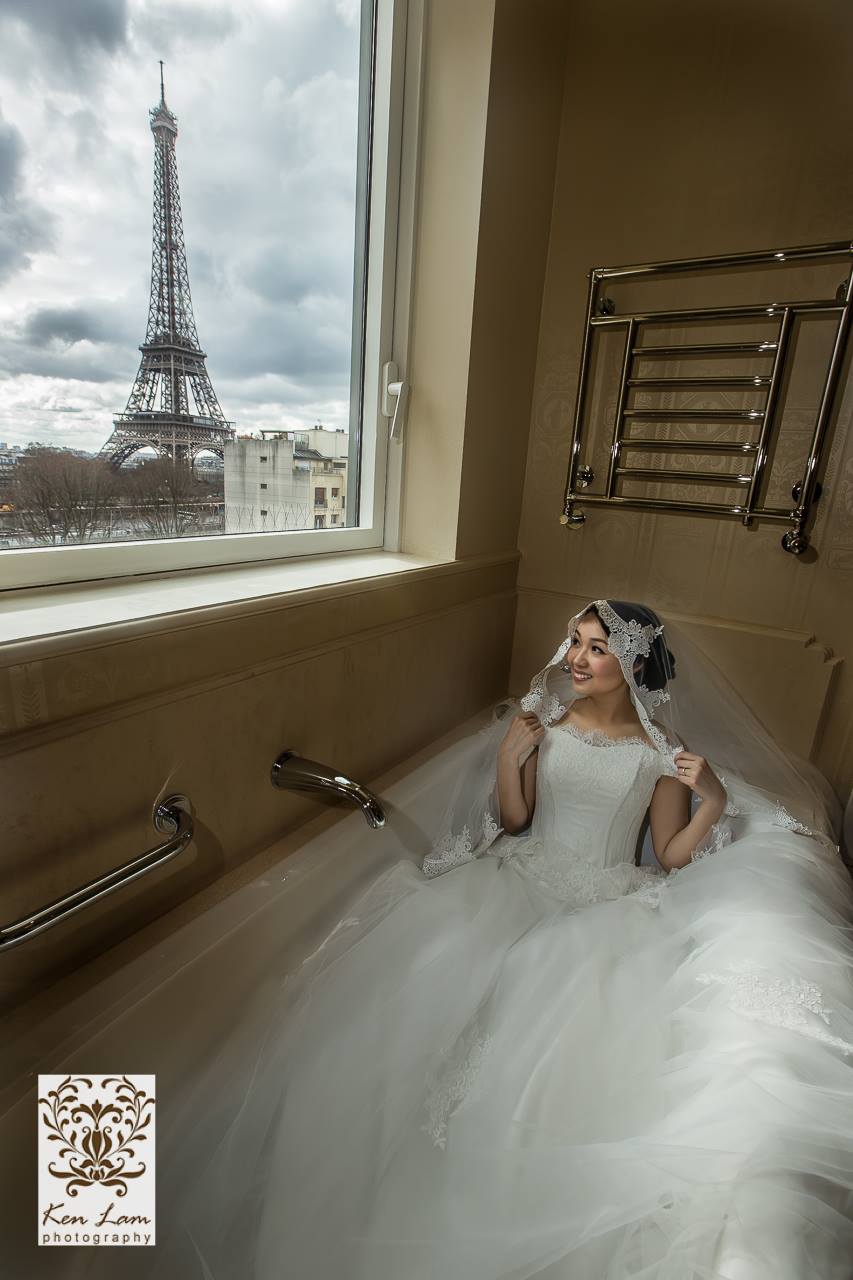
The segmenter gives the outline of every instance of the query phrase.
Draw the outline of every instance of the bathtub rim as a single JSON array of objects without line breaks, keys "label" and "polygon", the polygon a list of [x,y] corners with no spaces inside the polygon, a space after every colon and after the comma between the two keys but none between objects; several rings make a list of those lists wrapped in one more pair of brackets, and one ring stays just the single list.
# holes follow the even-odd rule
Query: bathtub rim
[{"label": "bathtub rim", "polygon": [[[342,894],[357,889],[361,868],[342,859],[349,845],[348,834],[365,822],[359,809],[334,806],[324,809],[153,920],[5,1013],[2,1022],[4,1042],[33,1041],[36,1052],[28,1067],[0,1068],[0,1118],[13,1108],[30,1089],[32,1078],[42,1070],[53,1071],[51,1063],[76,1051],[128,998],[141,999],[175,974],[176,967],[192,964],[225,936],[216,926],[228,921],[229,932],[245,927],[251,919],[289,891],[281,887],[272,891],[266,876],[289,865],[298,892],[339,860],[344,874],[338,881]],[[375,777],[366,778],[366,784],[382,798],[394,788],[416,787],[418,772],[448,753],[448,770],[456,757],[452,750],[489,721],[495,701]],[[399,848],[387,864],[408,858],[420,865],[412,856]],[[386,866],[378,857],[374,864],[378,875]],[[310,856],[308,847],[320,845],[321,853]],[[265,891],[253,905],[252,899],[261,886]],[[331,834],[324,849],[322,838]]]}]

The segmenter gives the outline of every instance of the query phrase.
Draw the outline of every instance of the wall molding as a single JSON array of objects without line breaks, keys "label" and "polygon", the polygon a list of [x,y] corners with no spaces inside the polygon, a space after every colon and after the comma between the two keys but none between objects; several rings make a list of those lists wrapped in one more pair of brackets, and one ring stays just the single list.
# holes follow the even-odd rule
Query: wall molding
[{"label": "wall molding", "polygon": [[66,648],[21,662],[8,662],[22,646],[0,647],[0,758],[161,706],[339,650],[357,641],[405,630],[421,621],[468,608],[479,599],[514,595],[518,555],[504,556],[486,556],[398,575],[319,588],[235,606],[214,616],[170,615],[156,619],[159,629],[105,636],[102,630],[65,637]]}]

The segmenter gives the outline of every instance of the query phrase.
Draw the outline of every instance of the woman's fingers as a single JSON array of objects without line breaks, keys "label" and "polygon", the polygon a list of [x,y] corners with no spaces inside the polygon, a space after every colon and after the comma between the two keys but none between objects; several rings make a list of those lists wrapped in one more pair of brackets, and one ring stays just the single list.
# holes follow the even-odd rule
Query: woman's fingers
[{"label": "woman's fingers", "polygon": [[694,778],[698,771],[699,758],[694,753],[684,752],[679,752],[673,757],[678,771],[678,779],[688,785],[691,785]]}]

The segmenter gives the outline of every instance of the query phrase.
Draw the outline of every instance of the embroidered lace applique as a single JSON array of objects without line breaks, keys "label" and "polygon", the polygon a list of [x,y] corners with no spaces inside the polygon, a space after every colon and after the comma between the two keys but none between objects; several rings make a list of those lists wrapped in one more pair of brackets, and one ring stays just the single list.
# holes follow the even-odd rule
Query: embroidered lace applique
[{"label": "embroidered lace applique", "polygon": [[[466,823],[459,834],[448,833],[433,843],[432,850],[423,860],[422,869],[427,876],[432,877],[442,874],[463,863],[472,860],[474,845],[469,827]],[[492,843],[502,829],[487,808],[483,815],[481,823],[484,839],[484,848]]]},{"label": "embroidered lace applique", "polygon": [[483,815],[482,825],[485,838],[487,843],[491,843],[501,829],[499,825],[488,810]]},{"label": "embroidered lace applique", "polygon": [[432,1137],[434,1146],[444,1149],[446,1145],[448,1119],[464,1099],[475,1095],[475,1085],[483,1062],[493,1044],[493,1036],[485,1034],[476,1023],[457,1042],[455,1046],[444,1050],[438,1064],[429,1077],[424,1108],[428,1118],[420,1130]]},{"label": "embroidered lace applique", "polygon": [[431,876],[440,874],[470,859],[473,847],[469,827],[465,824],[459,834],[448,833],[434,843],[431,853],[424,858],[422,869],[426,875]]},{"label": "embroidered lace applique", "polygon": [[550,724],[564,714],[567,708],[563,705],[555,695],[551,694],[543,707],[541,718],[540,722],[544,725]]},{"label": "embroidered lace applique", "polygon": [[719,851],[731,843],[732,839],[731,829],[721,827],[719,823],[714,823],[704,838],[691,852],[691,861],[695,861]]},{"label": "embroidered lace applique", "polygon": [[706,985],[716,982],[729,987],[732,993],[728,1005],[732,1010],[756,1021],[791,1030],[841,1049],[846,1054],[853,1054],[853,1045],[813,1024],[809,1019],[809,1014],[819,1018],[826,1024],[830,1024],[830,1015],[824,1004],[822,991],[816,983],[803,978],[774,976],[768,969],[751,958],[728,963],[723,972],[703,972],[696,975],[696,981]]},{"label": "embroidered lace applique", "polygon": [[589,905],[602,900],[602,890],[605,886],[604,870],[577,856],[564,856],[558,860],[553,853],[549,854],[539,843],[535,843],[524,853],[522,861],[518,863],[519,850],[510,850],[508,858],[517,862],[527,874],[561,900],[578,905]]},{"label": "embroidered lace applique", "polygon": [[631,896],[643,902],[652,907],[659,907],[661,900],[661,895],[666,883],[666,877],[662,875],[655,880],[651,879],[635,890]]},{"label": "embroidered lace applique", "polygon": [[660,632],[650,624],[644,626],[635,619],[624,621],[606,601],[596,601],[596,607],[608,629],[608,647],[610,652],[621,659],[624,667],[626,660],[632,662],[634,657],[648,655],[654,637]]},{"label": "embroidered lace applique", "polygon": [[[651,624],[642,625],[635,618],[625,622],[611,607],[606,600],[596,600],[595,606],[608,631],[608,649],[619,659],[626,682],[638,695],[638,710],[649,736],[660,751],[667,755],[673,749],[665,734],[651,722],[650,713],[659,705],[671,700],[671,696],[666,690],[649,690],[645,684],[635,684],[633,665],[636,657],[649,655],[655,638],[664,632],[663,623],[656,627]],[[675,775],[675,767],[670,771]]]},{"label": "embroidered lace applique", "polygon": [[671,696],[669,692],[663,689],[651,690],[644,684],[640,684],[637,689],[646,707],[650,711],[662,704],[671,700]]},{"label": "embroidered lace applique", "polygon": [[626,744],[639,744],[650,750],[655,750],[651,743],[639,735],[633,735],[616,738],[606,734],[602,731],[595,728],[581,728],[568,721],[565,721],[552,727],[566,730],[579,739],[595,745],[607,747]]},{"label": "embroidered lace applique", "polygon": [[741,810],[728,799],[728,784],[726,779],[721,773],[718,776],[720,782],[727,794],[727,802],[724,809],[724,815],[729,816],[735,816],[740,815]]},{"label": "embroidered lace applique", "polygon": [[609,867],[604,867],[575,852],[534,837],[526,847],[512,847],[504,856],[504,861],[514,862],[518,870],[531,878],[555,897],[574,906],[585,906],[625,895],[644,885],[656,873],[648,867],[640,868],[629,862],[618,863]]},{"label": "embroidered lace applique", "polygon": [[537,712],[543,725],[547,724],[564,713],[566,709],[553,694],[549,695],[547,703],[539,709],[545,698],[545,680],[554,664],[562,659],[570,646],[572,640],[567,636],[551,659],[548,665],[534,680],[528,693],[520,699],[520,706],[524,712]]},{"label": "embroidered lace applique", "polygon": [[811,829],[797,820],[785,809],[783,805],[778,804],[774,814],[773,820],[776,824],[784,827],[796,833],[811,836],[816,835]]}]

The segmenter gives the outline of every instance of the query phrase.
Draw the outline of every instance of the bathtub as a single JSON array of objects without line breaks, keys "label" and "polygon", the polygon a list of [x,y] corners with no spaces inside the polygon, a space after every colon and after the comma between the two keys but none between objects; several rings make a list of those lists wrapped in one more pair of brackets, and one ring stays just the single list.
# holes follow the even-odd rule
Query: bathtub
[{"label": "bathtub", "polygon": [[[36,1162],[37,1076],[41,1073],[156,1073],[158,1114],[168,1114],[169,1101],[202,1067],[212,1046],[263,986],[280,981],[310,955],[346,913],[347,904],[381,871],[403,858],[420,867],[453,781],[471,749],[469,734],[490,720],[488,708],[379,778],[364,781],[379,795],[386,813],[385,827],[370,829],[360,809],[318,803],[318,816],[194,898],[66,977],[4,1019],[0,1067],[0,1141],[3,1154],[0,1188],[0,1274],[12,1280],[53,1280],[85,1274],[84,1254],[75,1248],[44,1248],[36,1246]],[[116,1258],[116,1269],[133,1275],[133,1247]]]},{"label": "bathtub", "polygon": [[[73,972],[4,1019],[0,1064],[0,1205],[0,1276],[14,1280],[85,1280],[92,1249],[39,1247],[36,1217],[37,1076],[41,1073],[156,1074],[158,1120],[170,1128],[193,1081],[204,1079],[206,1088],[227,1077],[228,1061],[218,1053],[234,1023],[313,953],[347,913],[349,905],[378,874],[402,859],[418,867],[433,841],[450,789],[476,743],[470,734],[490,721],[489,707],[377,779],[364,779],[380,797],[387,816],[384,828],[370,829],[359,809],[317,801],[317,817],[111,950]],[[116,1272],[132,1278],[147,1261],[148,1250],[131,1248],[111,1257]],[[168,1224],[168,1208],[158,1176],[158,1235]],[[721,1256],[738,1259],[738,1240],[720,1239]],[[641,861],[655,862],[647,834]]]}]

